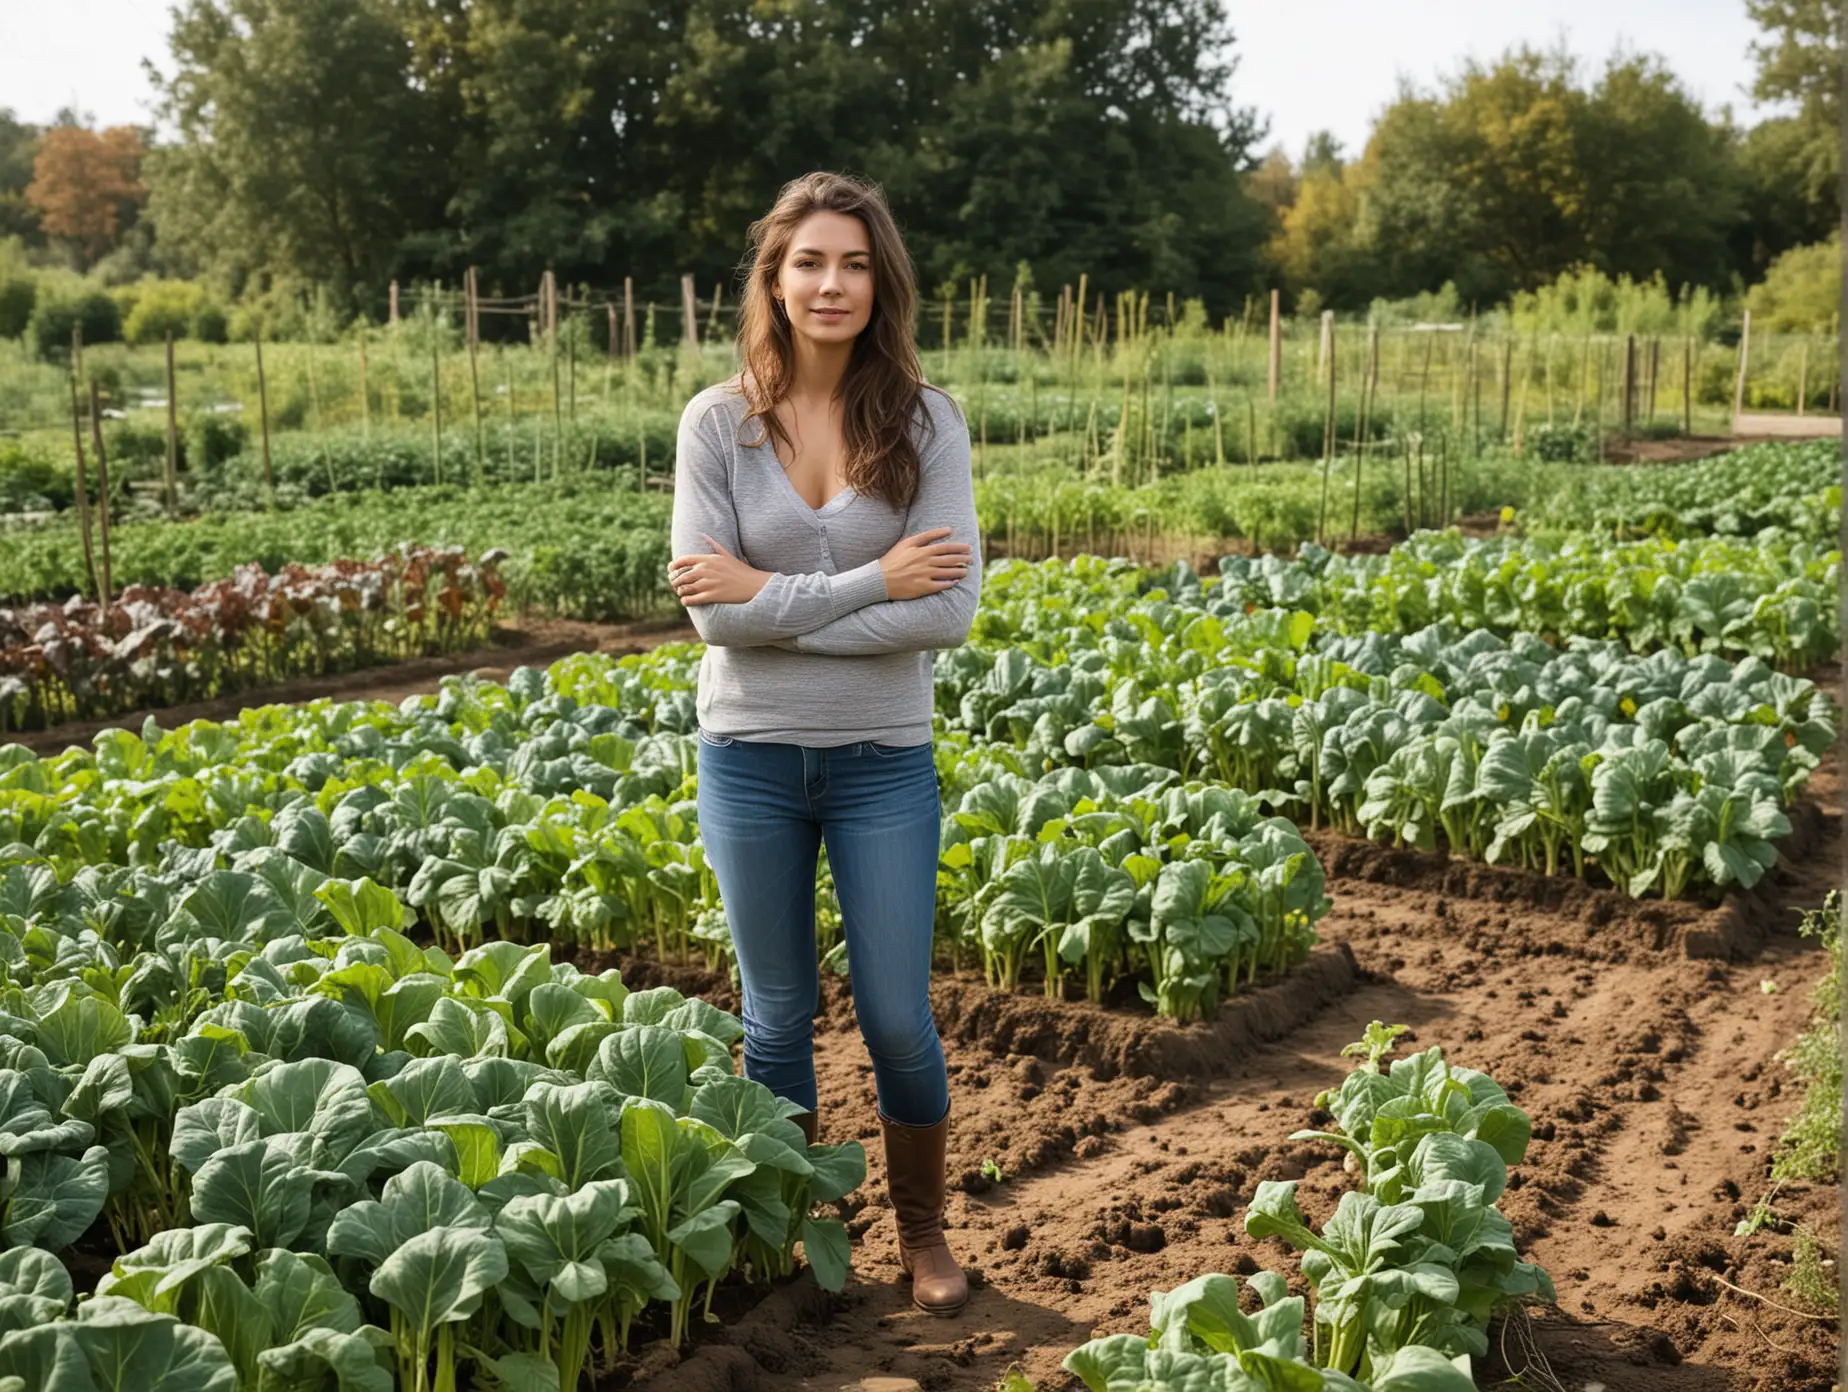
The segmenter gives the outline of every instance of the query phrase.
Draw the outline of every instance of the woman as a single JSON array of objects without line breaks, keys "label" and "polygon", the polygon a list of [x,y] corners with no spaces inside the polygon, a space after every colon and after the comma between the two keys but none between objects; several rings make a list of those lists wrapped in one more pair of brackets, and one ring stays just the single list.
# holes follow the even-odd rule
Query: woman
[{"label": "woman", "polygon": [[880,191],[850,178],[818,172],[790,183],[749,235],[756,250],[740,305],[740,376],[695,395],[679,423],[669,580],[707,646],[699,677],[699,822],[728,918],[742,976],[745,1073],[805,1109],[796,1119],[812,1142],[818,1130],[812,1027],[819,991],[814,917],[818,847],[825,842],[840,900],[858,1025],[873,1063],[891,1199],[914,1303],[933,1314],[954,1315],[967,1301],[967,1281],[942,1236],[949,1101],[943,1057],[928,998],[941,808],[932,739],[932,651],[965,640],[981,588],[968,429],[951,397],[924,384],[912,331],[916,292],[911,262]]}]

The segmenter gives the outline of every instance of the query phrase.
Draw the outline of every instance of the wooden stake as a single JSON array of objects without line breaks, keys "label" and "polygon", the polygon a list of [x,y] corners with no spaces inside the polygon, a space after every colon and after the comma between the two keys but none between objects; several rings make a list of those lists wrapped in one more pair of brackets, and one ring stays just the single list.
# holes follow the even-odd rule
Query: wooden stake
[{"label": "wooden stake", "polygon": [[1268,397],[1273,404],[1278,398],[1280,386],[1281,362],[1280,309],[1280,292],[1273,288],[1270,299],[1268,378]]},{"label": "wooden stake", "polygon": [[476,461],[475,482],[477,486],[485,481],[486,462],[485,457],[485,439],[482,412],[478,363],[478,341],[471,337],[467,347],[471,381],[471,403],[475,435]]},{"label": "wooden stake", "polygon": [[555,346],[550,356],[552,373],[554,432],[553,476],[554,482],[559,478],[562,454],[562,397],[558,356]]},{"label": "wooden stake", "polygon": [[113,601],[109,514],[109,488],[106,452],[101,425],[100,387],[92,377],[90,395],[92,436],[98,472],[98,519],[101,550],[101,602],[106,610]]},{"label": "wooden stake", "polygon": [[[1326,360],[1327,394],[1326,398],[1321,495],[1316,535],[1318,545],[1325,544],[1327,516],[1333,455],[1335,451],[1336,357],[1330,340]],[[1332,312],[1325,312],[1323,323],[1325,335],[1332,341]]]},{"label": "wooden stake", "polygon": [[1743,313],[1742,331],[1740,341],[1733,407],[1732,433],[1736,434],[1738,430],[1738,417],[1742,414],[1745,398],[1745,390],[1749,364],[1751,312],[1747,308]]},{"label": "wooden stake", "polygon": [[632,276],[624,276],[624,357],[631,361],[636,357],[637,347]]},{"label": "wooden stake", "polygon": [[606,305],[608,324],[608,340],[607,355],[609,360],[613,362],[619,356],[618,324],[615,305],[613,301]]},{"label": "wooden stake", "polygon": [[684,343],[689,348],[697,349],[698,342],[696,306],[693,277],[690,272],[681,276],[681,288],[684,323]]},{"label": "wooden stake", "polygon": [[359,368],[359,391],[363,431],[366,438],[370,439],[370,418],[367,359],[365,341],[363,337],[358,340]]},{"label": "wooden stake", "polygon": [[1500,438],[1505,443],[1509,437],[1514,340],[1511,336],[1505,343],[1502,368],[1502,393]]},{"label": "wooden stake", "polygon": [[1684,337],[1684,354],[1682,427],[1684,436],[1692,436],[1692,381],[1693,359],[1693,339]]},{"label": "wooden stake", "polygon": [[1800,344],[1799,379],[1796,407],[1796,415],[1800,418],[1806,414],[1808,351],[1807,341]]},{"label": "wooden stake", "polygon": [[167,434],[164,479],[165,505],[170,516],[177,514],[177,462],[178,448],[177,425],[177,390],[173,333],[169,330],[165,336],[165,358],[167,393]]},{"label": "wooden stake", "polygon": [[77,379],[74,373],[69,380],[69,384],[75,456],[75,493],[85,570],[89,581],[91,594],[100,600],[102,592],[97,576],[93,551],[91,515],[89,505],[80,407],[77,388]]},{"label": "wooden stake", "polygon": [[259,405],[261,436],[261,455],[267,500],[271,507],[274,503],[274,486],[270,448],[266,377],[263,362],[261,334],[255,340],[256,365],[259,391]]},{"label": "wooden stake", "polygon": [[330,493],[339,491],[332,459],[324,433],[316,370],[314,344],[306,347],[314,431],[321,443],[324,466],[327,473]]},{"label": "wooden stake", "polygon": [[431,393],[432,413],[434,482],[441,486],[443,479],[441,408],[440,350],[434,334],[432,340],[432,389]]},{"label": "wooden stake", "polygon": [[394,278],[389,284],[389,298],[388,323],[394,325],[399,322],[399,282]]},{"label": "wooden stake", "polygon": [[1635,334],[1626,335],[1620,385],[1621,395],[1620,409],[1621,431],[1626,440],[1634,436],[1635,403],[1637,392],[1636,374],[1637,360]]},{"label": "wooden stake", "polygon": [[478,276],[477,269],[471,266],[466,269],[464,285],[465,299],[465,328],[467,344],[471,352],[477,347],[479,339]]},{"label": "wooden stake", "polygon": [[1379,362],[1379,335],[1377,323],[1369,323],[1367,359],[1364,367],[1354,450],[1355,470],[1350,536],[1351,545],[1357,538],[1361,504],[1364,462],[1368,446],[1367,437],[1370,411],[1378,386]]},{"label": "wooden stake", "polygon": [[1657,394],[1661,341],[1659,336],[1652,336],[1650,343],[1646,428],[1653,426],[1657,405]]}]

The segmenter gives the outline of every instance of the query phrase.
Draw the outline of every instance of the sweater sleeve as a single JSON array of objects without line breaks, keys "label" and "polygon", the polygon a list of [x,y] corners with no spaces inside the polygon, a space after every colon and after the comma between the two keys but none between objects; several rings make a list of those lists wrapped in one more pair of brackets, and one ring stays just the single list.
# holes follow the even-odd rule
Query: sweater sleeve
[{"label": "sweater sleeve", "polygon": [[947,539],[972,546],[969,572],[947,589],[915,598],[875,602],[781,644],[801,652],[840,656],[867,655],[957,647],[966,640],[978,606],[982,574],[982,556],[974,502],[970,440],[959,412],[953,413],[921,462],[918,492],[908,512],[904,532],[908,536],[940,526],[952,529]]},{"label": "sweater sleeve", "polygon": [[[888,600],[883,571],[877,560],[841,573],[774,574],[755,598],[743,603],[714,603],[686,606],[686,613],[702,640],[710,645],[737,647],[771,645],[814,630],[866,606]],[[674,556],[708,553],[703,533],[736,555],[743,556],[726,452],[711,407],[695,402],[683,412],[677,438],[671,543]]]}]

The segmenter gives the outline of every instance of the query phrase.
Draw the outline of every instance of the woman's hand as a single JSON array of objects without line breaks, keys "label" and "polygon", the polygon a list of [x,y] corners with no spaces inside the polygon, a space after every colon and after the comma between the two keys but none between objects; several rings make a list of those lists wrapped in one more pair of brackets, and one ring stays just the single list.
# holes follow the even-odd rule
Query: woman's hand
[{"label": "woman's hand", "polygon": [[889,598],[895,600],[916,598],[945,590],[965,577],[972,563],[972,548],[969,544],[943,541],[953,531],[948,526],[928,530],[902,540],[880,559]]},{"label": "woman's hand", "polygon": [[670,561],[668,568],[670,584],[679,600],[686,606],[716,603],[745,603],[756,597],[771,578],[771,573],[753,568],[704,533],[701,538],[714,548],[715,554],[681,556]]}]

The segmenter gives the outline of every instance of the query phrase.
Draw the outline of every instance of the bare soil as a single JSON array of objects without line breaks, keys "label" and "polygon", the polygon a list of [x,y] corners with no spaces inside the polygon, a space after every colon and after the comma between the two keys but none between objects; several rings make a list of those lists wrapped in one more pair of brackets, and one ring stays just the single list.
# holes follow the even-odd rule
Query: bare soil
[{"label": "bare soil", "polygon": [[[1015,1364],[1044,1392],[1079,1387],[1059,1366],[1069,1350],[1097,1334],[1147,1331],[1148,1295],[1210,1271],[1296,1270],[1282,1243],[1245,1237],[1243,1216],[1260,1180],[1299,1179],[1302,1207],[1319,1222],[1351,1184],[1335,1147],[1287,1137],[1330,1120],[1313,1102],[1352,1066],[1339,1052],[1375,1019],[1411,1025],[1408,1041],[1492,1074],[1533,1117],[1536,1137],[1501,1203],[1524,1250],[1554,1275],[1560,1301],[1500,1333],[1501,1348],[1476,1368],[1480,1385],[1646,1392],[1825,1392],[1835,1384],[1836,1323],[1801,1315],[1781,1287],[1792,1257],[1787,1231],[1734,1238],[1733,1227],[1764,1188],[1770,1153],[1798,1098],[1776,1056],[1805,1026],[1823,954],[1792,930],[1841,878],[1841,785],[1832,760],[1815,780],[1783,862],[1758,890],[1713,905],[1637,902],[1608,889],[1318,836],[1335,906],[1309,965],[1222,1005],[1216,1020],[1182,1029],[1137,1008],[992,992],[975,973],[940,971],[932,993],[952,1091],[947,1233],[975,1288],[960,1316],[936,1319],[910,1307],[885,1192],[874,1086],[845,981],[826,978],[816,1041],[822,1140],[865,1145],[869,1180],[841,1206],[854,1241],[852,1276],[839,1296],[819,1291],[805,1269],[747,1310],[744,1293],[684,1356],[652,1343],[599,1384],[689,1392],[833,1392],[878,1375],[913,1379],[932,1392],[988,1392]],[[632,959],[621,964],[631,984],[670,983],[736,1010],[729,978]],[[1840,1223],[1838,1186],[1785,1189],[1778,1206],[1833,1239]]]}]

